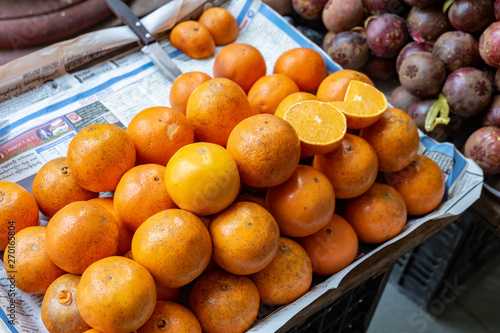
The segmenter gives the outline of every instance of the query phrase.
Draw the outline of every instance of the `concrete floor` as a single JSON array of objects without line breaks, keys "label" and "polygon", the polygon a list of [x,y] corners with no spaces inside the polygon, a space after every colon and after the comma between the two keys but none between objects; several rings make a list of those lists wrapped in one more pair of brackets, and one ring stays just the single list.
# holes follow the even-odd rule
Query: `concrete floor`
[{"label": "concrete floor", "polygon": [[436,316],[424,311],[423,307],[417,305],[403,293],[399,289],[394,283],[388,282],[373,317],[367,333],[457,333],[461,332],[474,333],[500,333],[500,255],[497,255],[464,283],[458,290],[455,297],[451,297],[440,305],[433,313],[441,313]]}]

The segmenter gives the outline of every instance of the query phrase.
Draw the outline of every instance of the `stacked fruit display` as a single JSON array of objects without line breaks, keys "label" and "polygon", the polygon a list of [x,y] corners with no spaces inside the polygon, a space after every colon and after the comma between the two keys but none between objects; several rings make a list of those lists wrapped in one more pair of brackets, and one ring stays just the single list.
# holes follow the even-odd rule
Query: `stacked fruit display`
[{"label": "stacked fruit display", "polygon": [[439,1],[413,0],[318,0],[298,1],[292,0],[294,14],[302,19],[299,23],[318,27],[318,20],[322,23],[324,36],[322,46],[332,59],[345,68],[359,70],[376,79],[397,79],[401,85],[389,93],[391,104],[405,111],[416,121],[419,128],[431,137],[439,141],[451,141],[482,168],[486,176],[500,174],[500,101],[497,95],[500,84],[500,47],[500,22],[500,1],[482,0],[461,0]]},{"label": "stacked fruit display", "polygon": [[[260,51],[249,44],[232,42],[215,55],[212,78],[208,73],[188,72],[176,79],[170,92],[171,107],[160,106],[138,111],[125,130],[110,124],[96,124],[83,128],[70,142],[66,157],[47,162],[34,177],[32,195],[17,184],[0,181],[0,216],[5,267],[16,288],[29,293],[44,294],[41,317],[49,332],[157,332],[166,328],[199,332],[243,332],[255,322],[260,304],[279,306],[293,302],[310,288],[314,274],[329,277],[355,261],[360,242],[377,245],[394,237],[402,231],[408,216],[422,216],[436,209],[443,199],[445,188],[443,173],[434,161],[418,153],[419,137],[415,121],[399,108],[388,108],[387,97],[376,88],[368,75],[347,68],[328,75],[325,61],[318,52],[308,48],[297,48],[284,52],[275,62],[272,74],[266,75],[266,63]],[[38,210],[49,219],[47,226],[38,226]],[[114,197],[104,197],[99,194],[112,191]]]}]

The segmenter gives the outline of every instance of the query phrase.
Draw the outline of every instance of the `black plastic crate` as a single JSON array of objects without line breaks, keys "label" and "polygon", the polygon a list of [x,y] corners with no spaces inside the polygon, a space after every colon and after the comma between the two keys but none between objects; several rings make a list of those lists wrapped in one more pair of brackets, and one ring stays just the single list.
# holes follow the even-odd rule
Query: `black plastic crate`
[{"label": "black plastic crate", "polygon": [[433,307],[452,295],[458,295],[460,291],[456,289],[484,265],[500,252],[500,239],[482,224],[477,216],[466,210],[461,217],[398,260],[390,280],[399,286],[400,291],[416,303],[434,314],[440,314],[441,311],[434,311]]},{"label": "black plastic crate", "polygon": [[304,333],[308,332],[321,333],[328,333],[347,332],[351,333],[366,332],[381,295],[390,275],[390,270],[384,274],[372,279],[367,280],[357,287],[344,295],[336,301],[311,316],[303,323],[288,332],[289,333]]}]

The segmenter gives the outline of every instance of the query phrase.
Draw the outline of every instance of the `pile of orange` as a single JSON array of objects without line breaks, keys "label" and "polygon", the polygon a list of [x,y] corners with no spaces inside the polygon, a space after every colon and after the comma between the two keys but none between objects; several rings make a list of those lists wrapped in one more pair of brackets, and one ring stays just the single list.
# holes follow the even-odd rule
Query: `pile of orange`
[{"label": "pile of orange", "polygon": [[[5,265],[8,271],[16,271],[16,286],[23,291],[43,294],[42,319],[50,332],[61,332],[61,327],[70,327],[72,332],[158,332],[170,326],[198,331],[243,332],[255,322],[261,302],[280,307],[304,295],[311,286],[313,275],[329,276],[345,268],[355,260],[360,242],[379,244],[402,232],[408,215],[425,215],[439,206],[444,194],[444,184],[441,171],[435,162],[418,154],[419,140],[415,122],[401,110],[388,107],[386,98],[364,74],[344,69],[327,76],[325,61],[317,51],[304,48],[292,49],[282,54],[276,62],[273,74],[267,75],[262,54],[252,45],[230,42],[216,56],[213,75],[195,72],[181,76],[170,92],[172,108],[164,106],[141,110],[132,120],[126,130],[111,124],[91,124],[73,137],[66,158],[51,161],[36,175],[32,194],[15,184],[0,181],[0,212]],[[49,219],[47,227],[38,226],[38,210]],[[199,22],[216,27],[208,18],[202,16]],[[336,209],[337,198],[343,200],[342,211]],[[13,250],[17,255],[14,263],[9,256]]]}]

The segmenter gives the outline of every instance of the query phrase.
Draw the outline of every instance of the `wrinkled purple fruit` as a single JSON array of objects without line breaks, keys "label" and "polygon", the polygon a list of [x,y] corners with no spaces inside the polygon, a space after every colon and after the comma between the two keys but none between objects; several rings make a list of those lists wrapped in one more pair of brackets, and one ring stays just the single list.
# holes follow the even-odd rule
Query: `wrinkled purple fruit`
[{"label": "wrinkled purple fruit", "polygon": [[292,6],[296,13],[304,18],[309,20],[313,20],[321,18],[322,12],[326,4],[327,0],[291,0]]},{"label": "wrinkled purple fruit", "polygon": [[405,59],[402,63],[399,72],[398,71],[400,84],[411,93],[422,98],[433,96],[439,93],[446,78],[446,71],[444,66],[440,59],[428,52],[416,52]]},{"label": "wrinkled purple fruit", "polygon": [[448,11],[448,19],[455,30],[463,31],[471,34],[480,33],[489,25],[494,21],[494,14],[491,0],[455,0],[449,8]]},{"label": "wrinkled purple fruit", "polygon": [[464,118],[468,118],[477,114],[487,107],[491,99],[492,93],[492,86],[487,76],[481,70],[470,67],[464,67],[453,72],[447,77],[443,87],[442,92],[448,103],[451,112]]},{"label": "wrinkled purple fruit", "polygon": [[397,86],[391,93],[389,97],[389,103],[393,106],[397,108],[406,112],[408,112],[409,109],[411,105],[415,102],[420,100],[420,98],[411,94],[402,86]]},{"label": "wrinkled purple fruit", "polygon": [[500,22],[495,22],[486,28],[480,37],[479,42],[479,52],[481,57],[488,65],[496,68],[500,68]]},{"label": "wrinkled purple fruit", "polygon": [[451,72],[463,67],[476,67],[480,60],[478,41],[471,35],[467,33],[459,31],[447,31],[439,37],[434,45],[432,52],[435,55],[442,61],[448,71]]},{"label": "wrinkled purple fruit", "polygon": [[481,127],[471,134],[464,145],[464,152],[465,156],[471,158],[483,171],[485,175],[494,175],[500,173],[500,128],[490,126],[486,127]]},{"label": "wrinkled purple fruit", "polygon": [[361,0],[328,0],[322,12],[322,20],[325,27],[330,31],[336,32],[336,33],[349,30],[359,24],[363,20],[364,8]]},{"label": "wrinkled purple fruit", "polygon": [[367,42],[370,49],[376,56],[388,58],[396,57],[400,51],[411,39],[405,20],[396,14],[386,13],[375,17],[369,21],[366,28]]},{"label": "wrinkled purple fruit", "polygon": [[422,43],[420,43],[415,41],[407,44],[402,48],[397,57],[396,62],[396,69],[398,72],[400,68],[403,61],[409,56],[414,53],[422,51],[425,52],[432,52],[433,48],[432,44],[426,42]]},{"label": "wrinkled purple fruit", "polygon": [[451,30],[452,28],[446,15],[442,12],[441,8],[435,6],[423,8],[413,7],[408,14],[407,21],[412,38],[419,42],[430,41],[434,41],[438,39],[438,37],[447,31]]},{"label": "wrinkled purple fruit", "polygon": [[365,65],[369,57],[369,49],[365,39],[359,33],[352,31],[345,31],[337,34],[327,43],[324,43],[324,50],[330,57],[344,69],[359,70]]},{"label": "wrinkled purple fruit", "polygon": [[413,118],[418,128],[427,135],[432,138],[436,140],[441,142],[447,139],[448,135],[446,129],[447,125],[441,124],[437,125],[433,130],[429,132],[425,130],[425,126],[426,118],[431,107],[437,100],[436,98],[431,98],[417,101],[412,104],[407,112],[409,116]]},{"label": "wrinkled purple fruit", "polygon": [[481,125],[484,126],[494,126],[500,128],[500,95],[497,95],[492,98],[490,103],[482,115],[481,120]]}]

